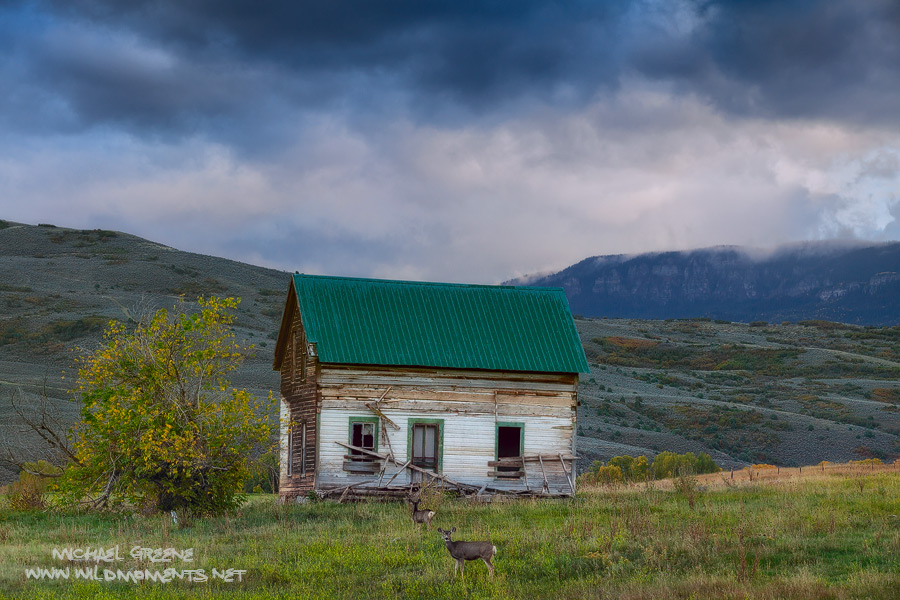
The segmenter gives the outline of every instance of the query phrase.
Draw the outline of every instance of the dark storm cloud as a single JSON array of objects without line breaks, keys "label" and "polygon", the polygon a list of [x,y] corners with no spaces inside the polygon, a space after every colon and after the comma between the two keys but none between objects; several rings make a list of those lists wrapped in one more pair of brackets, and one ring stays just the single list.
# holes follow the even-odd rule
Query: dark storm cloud
[{"label": "dark storm cloud", "polygon": [[274,119],[297,119],[306,110],[346,111],[356,114],[401,114],[427,121],[463,113],[468,117],[502,115],[523,103],[578,104],[619,88],[624,76],[674,83],[684,93],[697,94],[725,111],[748,115],[834,118],[876,122],[897,119],[894,101],[900,91],[900,5],[892,0],[780,1],[757,2],[713,1],[656,2],[434,1],[361,2],[344,0],[314,2],[178,1],[48,0],[44,2],[6,5],[8,50],[6,68],[18,83],[19,109],[67,114],[69,120],[88,126],[103,123],[184,132],[223,130],[222,119],[233,137]]},{"label": "dark storm cloud", "polygon": [[[612,23],[621,10],[612,3],[601,11],[581,5],[556,5],[539,2],[485,3],[404,1],[391,3],[351,2],[294,3],[200,2],[73,2],[19,6],[19,17],[33,10],[44,16],[18,35],[10,31],[18,59],[26,64],[19,87],[41,89],[46,103],[51,89],[74,114],[87,124],[110,122],[164,128],[191,126],[200,121],[238,114],[247,106],[276,97],[285,109],[354,110],[370,104],[372,109],[427,114],[457,104],[477,109],[515,97],[545,96],[553,91],[553,84],[574,81],[581,54],[594,47],[610,57],[614,35],[596,36],[596,23]],[[609,69],[607,60],[593,66],[598,74]]]},{"label": "dark storm cloud", "polygon": [[[732,1],[702,3],[698,14],[709,20],[690,42],[696,64],[711,63],[699,73],[681,77],[686,85],[709,96],[723,108],[760,116],[851,119],[859,122],[898,121],[894,100],[900,92],[900,3],[893,0],[842,0],[826,2],[803,0],[788,2],[770,0],[762,2]],[[668,68],[664,56],[658,70],[662,76],[680,76]]]}]

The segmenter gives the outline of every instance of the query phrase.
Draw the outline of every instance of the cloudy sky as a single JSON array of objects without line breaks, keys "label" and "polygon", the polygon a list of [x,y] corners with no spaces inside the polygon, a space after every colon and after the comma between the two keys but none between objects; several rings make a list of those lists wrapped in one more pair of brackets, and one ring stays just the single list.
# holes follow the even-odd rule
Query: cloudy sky
[{"label": "cloudy sky", "polygon": [[362,1],[112,0],[0,1],[0,219],[121,230],[184,249],[300,272],[491,283],[523,274],[562,268],[587,256],[737,244],[764,247],[803,239],[900,239],[900,4],[894,0],[786,0],[508,1],[426,0]]}]

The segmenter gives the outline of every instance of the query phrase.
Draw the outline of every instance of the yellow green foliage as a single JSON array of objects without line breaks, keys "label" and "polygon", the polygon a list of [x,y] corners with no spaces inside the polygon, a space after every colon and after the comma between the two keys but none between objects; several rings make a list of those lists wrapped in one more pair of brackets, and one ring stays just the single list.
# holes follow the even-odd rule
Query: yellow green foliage
[{"label": "yellow green foliage", "polygon": [[616,466],[604,466],[596,461],[589,471],[582,475],[579,479],[584,483],[592,484],[613,485],[621,483],[625,480],[621,469]]},{"label": "yellow green foliage", "polygon": [[651,468],[651,472],[654,478],[659,479],[671,477],[717,472],[721,470],[712,460],[709,454],[703,453],[696,455],[691,452],[680,454],[666,451],[660,453],[654,458]]},{"label": "yellow green foliage", "polygon": [[198,513],[215,513],[235,506],[248,472],[248,459],[253,449],[268,442],[271,432],[266,415],[270,406],[261,404],[245,390],[232,389],[227,378],[241,363],[247,349],[233,340],[231,309],[237,308],[238,299],[199,299],[200,310],[194,313],[161,311],[129,332],[122,323],[110,322],[99,350],[81,362],[77,392],[82,402],[82,420],[74,429],[77,462],[70,466],[60,486],[62,500],[69,504],[88,503],[96,507],[122,502],[166,511],[185,508]]},{"label": "yellow green foliage", "polygon": [[20,474],[19,479],[10,485],[8,491],[9,507],[18,510],[42,509],[45,505],[44,495],[48,489],[50,478],[59,475],[59,469],[43,459],[33,463],[26,463]]},{"label": "yellow green foliage", "polygon": [[624,479],[628,481],[644,481],[648,479],[649,473],[649,463],[646,456],[641,455],[636,457],[627,455],[613,457],[609,461],[607,465],[620,468],[622,472]]}]

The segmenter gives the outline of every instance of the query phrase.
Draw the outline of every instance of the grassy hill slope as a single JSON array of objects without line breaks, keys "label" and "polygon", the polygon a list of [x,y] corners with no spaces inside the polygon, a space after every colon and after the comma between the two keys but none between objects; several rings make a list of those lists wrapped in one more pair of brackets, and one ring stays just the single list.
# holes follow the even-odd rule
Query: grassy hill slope
[{"label": "grassy hill slope", "polygon": [[[161,308],[171,308],[182,294],[189,301],[201,295],[237,296],[243,299],[236,318],[236,337],[256,345],[255,356],[247,361],[232,382],[262,397],[278,387],[278,374],[271,370],[273,342],[290,277],[285,273],[219,258],[184,252],[123,233],[97,230],[78,230],[47,226],[31,226],[0,222],[0,439],[13,439],[25,447],[38,442],[14,423],[9,395],[18,389],[25,393],[25,403],[33,405],[44,388],[54,409],[65,422],[72,422],[78,413],[68,391],[75,378],[74,358],[81,352],[96,349],[106,323],[112,318],[126,322]],[[0,482],[9,479],[10,473],[0,471]]]},{"label": "grassy hill slope", "polygon": [[893,459],[900,449],[900,328],[865,328],[818,321],[805,324],[747,324],[689,320],[652,321],[634,320],[576,320],[592,373],[581,378],[578,446],[585,463],[596,458],[606,459],[617,454],[652,454],[664,450],[707,452],[722,466],[729,467],[757,463],[797,465],[875,457]]}]

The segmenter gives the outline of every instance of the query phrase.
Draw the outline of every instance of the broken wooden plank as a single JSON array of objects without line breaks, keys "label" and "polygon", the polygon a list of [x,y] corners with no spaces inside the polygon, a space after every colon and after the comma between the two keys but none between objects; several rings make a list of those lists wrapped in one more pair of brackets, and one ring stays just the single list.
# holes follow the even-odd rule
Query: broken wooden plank
[{"label": "broken wooden plank", "polygon": [[360,482],[346,486],[343,491],[338,501],[339,504],[342,503],[351,488],[363,485],[368,483],[372,483],[374,480]]},{"label": "broken wooden plank", "polygon": [[373,474],[379,472],[380,465],[375,462],[364,463],[349,461],[344,461],[342,469],[346,472],[356,473]]},{"label": "broken wooden plank", "polygon": [[387,461],[382,461],[381,466],[377,487],[381,488],[381,484],[384,477],[387,465]]},{"label": "broken wooden plank", "polygon": [[575,489],[574,483],[570,474],[566,467],[564,459],[562,453],[559,453],[559,459],[562,465],[563,471],[565,472],[568,483],[571,490],[574,495]]},{"label": "broken wooden plank", "polygon": [[387,483],[386,486],[390,486],[390,485],[398,475],[404,471],[406,466],[410,464],[412,460],[410,460],[401,467],[391,478]]},{"label": "broken wooden plank", "polygon": [[395,430],[399,430],[401,428],[384,414],[376,404],[370,403],[365,403],[365,406],[385,422],[391,425]]},{"label": "broken wooden plank", "polygon": [[547,490],[545,491],[549,492],[549,482],[548,482],[542,459],[539,454],[539,462],[541,470],[543,481],[542,491]]},{"label": "broken wooden plank", "polygon": [[[416,466],[409,463],[407,463],[404,468],[416,471],[454,486],[461,490],[467,489],[474,490],[478,488],[473,485],[458,482],[450,478]],[[358,451],[386,460],[392,460],[396,465],[404,466],[394,457],[387,457],[378,453],[366,449],[335,441],[336,444],[349,449]]]},{"label": "broken wooden plank", "polygon": [[520,470],[515,471],[489,471],[487,474],[488,477],[506,478],[515,479],[522,477],[524,471]]},{"label": "broken wooden plank", "polygon": [[353,461],[373,463],[377,462],[373,458],[369,456],[359,455],[349,454],[351,455],[343,455],[344,460],[349,460]]},{"label": "broken wooden plank", "polygon": [[505,457],[494,461],[490,461],[487,463],[489,467],[506,466],[524,467],[524,461],[522,457]]}]

